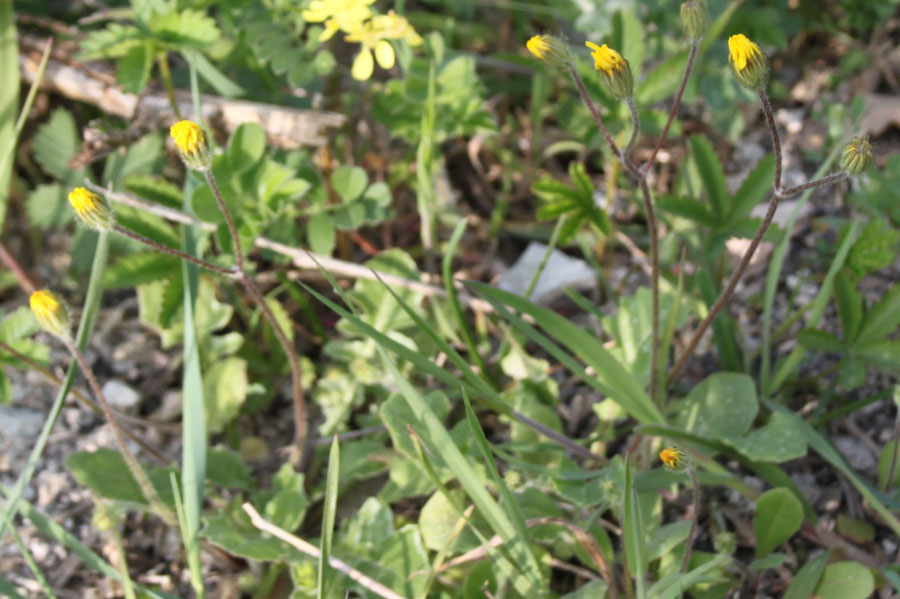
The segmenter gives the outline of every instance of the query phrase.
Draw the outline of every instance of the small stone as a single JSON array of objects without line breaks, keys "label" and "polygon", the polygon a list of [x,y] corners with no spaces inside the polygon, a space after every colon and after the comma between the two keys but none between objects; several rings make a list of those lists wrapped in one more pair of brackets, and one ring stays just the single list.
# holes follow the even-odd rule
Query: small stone
[{"label": "small stone", "polygon": [[[554,248],[534,288],[531,298],[534,303],[546,305],[565,293],[565,288],[570,287],[577,290],[592,289],[596,284],[596,275],[591,267],[585,261],[571,257]],[[520,295],[524,295],[546,252],[547,246],[536,242],[531,242],[513,266],[501,274],[498,284],[498,288]]]},{"label": "small stone", "polygon": [[835,444],[840,453],[845,457],[851,467],[855,470],[865,472],[874,472],[876,465],[876,459],[866,446],[852,437],[846,436],[835,438]]},{"label": "small stone", "polygon": [[0,440],[14,442],[19,441],[29,446],[41,430],[45,419],[45,414],[40,411],[10,406],[0,406]]},{"label": "small stone", "polygon": [[822,494],[822,488],[818,484],[814,475],[807,472],[801,472],[790,476],[797,485],[801,492],[810,504],[816,504]]},{"label": "small stone", "polygon": [[110,380],[103,385],[102,391],[108,403],[115,408],[124,411],[128,411],[134,409],[138,404],[140,400],[139,393],[121,381],[115,380]]}]

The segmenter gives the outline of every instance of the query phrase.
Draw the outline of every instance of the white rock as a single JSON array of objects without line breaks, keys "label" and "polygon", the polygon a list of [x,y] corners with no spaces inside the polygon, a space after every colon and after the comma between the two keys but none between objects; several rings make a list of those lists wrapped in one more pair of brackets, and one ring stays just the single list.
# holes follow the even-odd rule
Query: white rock
[{"label": "white rock", "polygon": [[130,410],[136,407],[140,401],[140,397],[139,393],[121,381],[115,380],[109,380],[102,386],[102,391],[106,399],[111,406],[117,409],[125,411]]},{"label": "white rock", "polygon": [[18,440],[29,445],[39,433],[44,423],[45,413],[35,410],[11,406],[0,406],[0,441],[14,441]]},{"label": "white rock", "polygon": [[[538,280],[531,297],[532,301],[537,304],[548,304],[564,293],[566,287],[580,290],[591,289],[596,285],[596,275],[593,270],[585,261],[573,258],[554,248]],[[524,295],[533,276],[539,266],[548,246],[543,244],[532,241],[513,266],[501,274],[498,285],[499,288],[519,295]]]},{"label": "white rock", "polygon": [[876,459],[865,445],[852,437],[846,436],[836,437],[834,442],[837,448],[854,470],[866,472],[874,471],[876,464]]}]

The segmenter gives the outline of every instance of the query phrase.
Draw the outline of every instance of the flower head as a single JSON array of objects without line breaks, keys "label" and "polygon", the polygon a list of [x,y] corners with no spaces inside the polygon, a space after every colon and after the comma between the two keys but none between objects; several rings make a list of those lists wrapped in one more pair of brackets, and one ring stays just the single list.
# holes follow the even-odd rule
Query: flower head
[{"label": "flower head", "polygon": [[60,337],[69,337],[69,320],[68,311],[60,298],[54,293],[46,289],[33,292],[30,298],[30,308],[40,326],[48,332]]},{"label": "flower head", "polygon": [[202,171],[210,168],[211,160],[209,149],[206,143],[204,132],[197,123],[187,120],[181,120],[170,127],[170,134],[174,141],[177,151],[187,167]]},{"label": "flower head", "polygon": [[686,0],[681,6],[680,13],[682,24],[685,31],[692,40],[698,40],[702,38],[707,26],[708,20],[708,13],[705,4],[703,0]]},{"label": "flower head", "polygon": [[684,452],[673,445],[662,450],[659,454],[660,459],[666,467],[675,470],[683,470],[687,465],[687,458]]},{"label": "flower head", "polygon": [[841,158],[841,168],[850,175],[856,175],[865,171],[871,164],[873,160],[873,148],[871,143],[865,138],[856,137],[844,147]]},{"label": "flower head", "polygon": [[594,60],[594,65],[609,92],[617,99],[621,100],[631,96],[633,92],[633,79],[629,63],[618,52],[604,44],[601,46],[589,41],[585,45],[592,50],[591,55]]},{"label": "flower head", "polygon": [[303,10],[301,15],[305,21],[312,23],[324,23],[324,29],[319,38],[320,42],[327,41],[339,30],[349,34],[361,29],[365,21],[373,16],[369,7],[375,0],[313,0],[307,9]]},{"label": "flower head", "polygon": [[83,187],[77,187],[68,194],[68,200],[80,221],[91,228],[102,231],[111,229],[114,224],[114,217],[112,209],[104,197],[94,193]]},{"label": "flower head", "polygon": [[729,51],[729,58],[739,82],[750,89],[760,91],[765,84],[767,72],[767,65],[765,57],[760,50],[758,46],[743,34],[737,34],[730,37],[728,41]]},{"label": "flower head", "polygon": [[567,44],[559,38],[548,35],[534,35],[526,43],[526,47],[531,54],[536,58],[554,68],[565,69],[571,68],[573,61],[572,56]]},{"label": "flower head", "polygon": [[352,76],[356,79],[362,81],[369,79],[373,73],[375,61],[384,69],[390,69],[395,64],[395,54],[392,44],[387,40],[396,39],[403,39],[412,46],[421,45],[424,41],[411,25],[406,18],[398,15],[392,10],[388,14],[375,16],[356,30],[346,35],[345,40],[349,42],[359,42],[361,46],[360,52],[354,61],[351,71]]}]

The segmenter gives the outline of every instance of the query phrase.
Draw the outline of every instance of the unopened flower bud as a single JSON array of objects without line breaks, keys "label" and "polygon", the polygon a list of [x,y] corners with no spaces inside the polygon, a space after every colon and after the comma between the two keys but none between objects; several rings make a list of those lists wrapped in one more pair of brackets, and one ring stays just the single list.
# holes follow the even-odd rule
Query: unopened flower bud
[{"label": "unopened flower bud", "polygon": [[77,187],[68,194],[68,200],[80,221],[89,227],[99,231],[109,231],[115,223],[113,210],[105,198],[82,187]]},{"label": "unopened flower bud", "polygon": [[211,157],[204,133],[200,126],[190,120],[181,120],[170,127],[170,134],[174,141],[179,155],[188,168],[203,171],[208,170],[211,165]]},{"label": "unopened flower bud", "polygon": [[687,467],[688,463],[687,457],[683,451],[673,445],[662,450],[659,454],[660,459],[667,468],[678,471],[683,470]]},{"label": "unopened flower bud", "polygon": [[30,308],[40,326],[46,331],[59,337],[69,337],[69,317],[68,312],[62,300],[54,293],[48,290],[40,290],[33,293],[30,298]]},{"label": "unopened flower bud", "polygon": [[573,59],[567,44],[560,39],[549,35],[534,35],[527,41],[526,46],[530,53],[537,59],[554,68],[563,69],[570,69],[573,63]]},{"label": "unopened flower bud", "polygon": [[594,60],[594,65],[600,76],[607,90],[616,99],[623,100],[633,95],[633,78],[629,63],[616,51],[610,48],[605,43],[602,47],[589,41],[585,44],[592,50],[591,54]]},{"label": "unopened flower bud", "polygon": [[842,153],[841,162],[841,168],[850,175],[857,175],[865,171],[871,164],[873,160],[873,148],[871,143],[865,138],[855,138],[845,146]]},{"label": "unopened flower bud", "polygon": [[729,58],[737,78],[742,85],[754,91],[760,91],[765,87],[767,72],[767,64],[766,59],[757,45],[743,34],[730,36],[728,41],[729,51]]},{"label": "unopened flower bud", "polygon": [[702,38],[708,24],[708,13],[705,4],[703,0],[686,0],[681,6],[680,12],[682,24],[685,31],[692,40],[698,40]]}]

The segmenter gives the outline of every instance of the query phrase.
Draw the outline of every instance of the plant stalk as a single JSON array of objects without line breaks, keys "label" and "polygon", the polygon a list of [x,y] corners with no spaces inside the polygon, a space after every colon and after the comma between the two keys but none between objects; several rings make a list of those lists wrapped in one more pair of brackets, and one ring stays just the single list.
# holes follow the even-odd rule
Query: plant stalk
[{"label": "plant stalk", "polygon": [[655,162],[656,157],[662,146],[666,138],[681,102],[689,76],[695,61],[699,45],[699,40],[694,40],[691,45],[687,66],[681,83],[662,133],[657,144],[654,149],[649,160],[640,169],[642,173],[646,175],[650,170]]},{"label": "plant stalk", "polygon": [[696,534],[698,525],[700,500],[700,487],[693,466],[688,466],[688,473],[691,479],[693,487],[693,505],[689,531],[682,560],[679,571],[681,573],[685,573],[689,563]]},{"label": "plant stalk", "polygon": [[119,225],[115,224],[112,230],[122,235],[146,245],[158,251],[174,256],[208,270],[231,277],[240,277],[240,274],[233,268],[224,268],[195,257],[179,250],[159,243]]},{"label": "plant stalk", "polygon": [[168,61],[168,56],[165,50],[158,55],[158,65],[163,83],[170,105],[177,121],[181,121],[183,118],[178,105],[176,97]]}]

